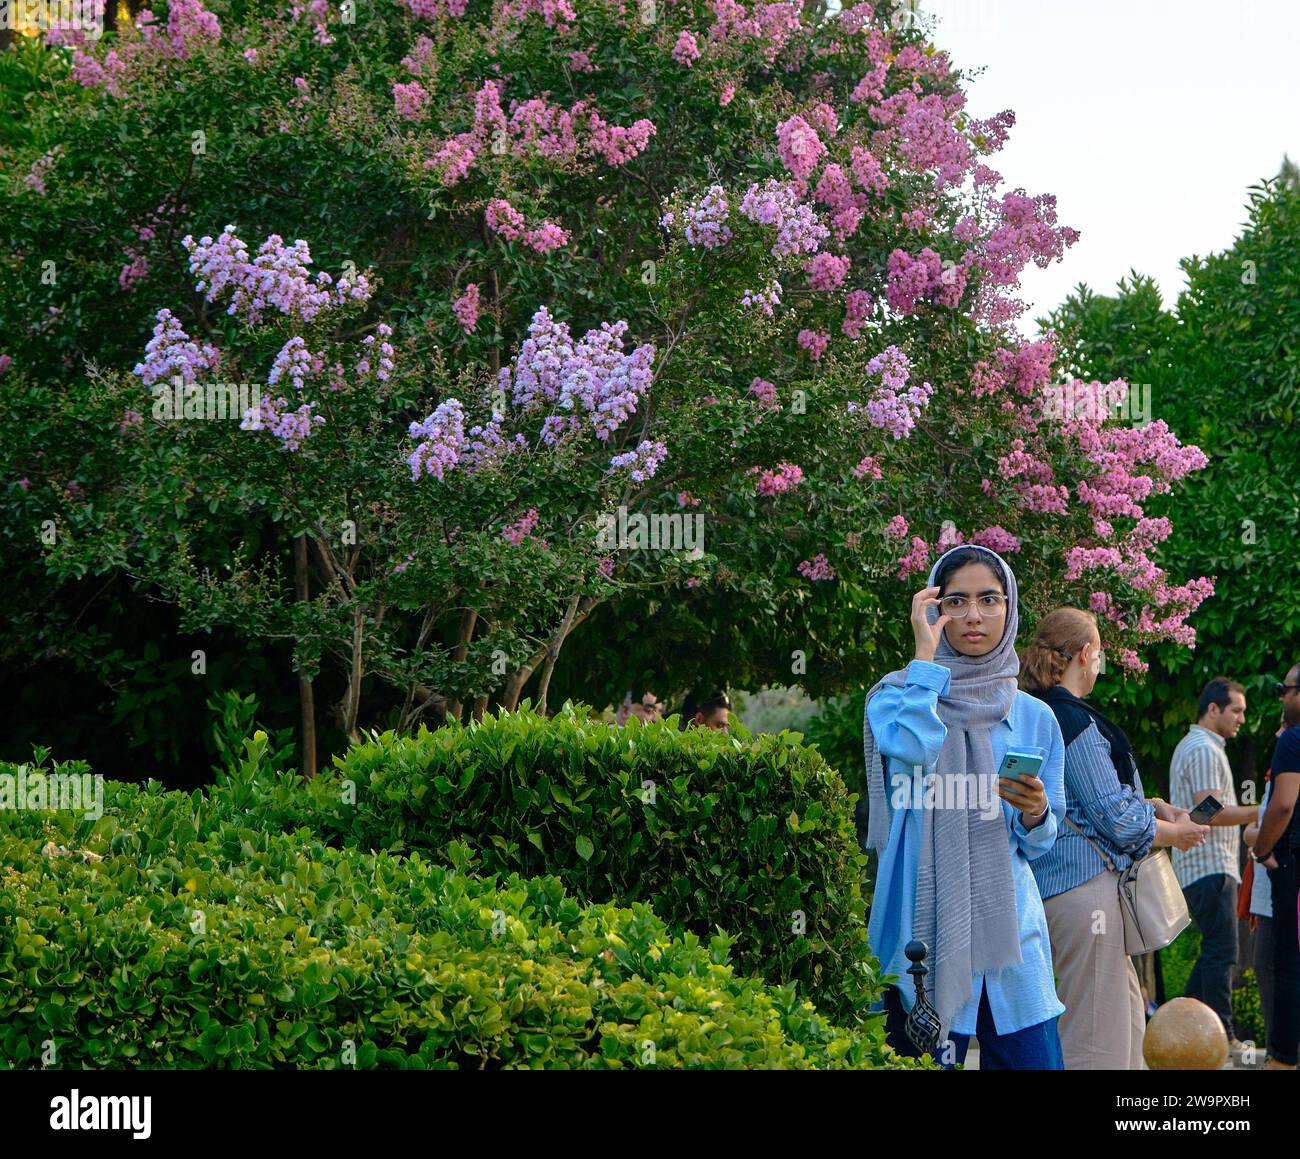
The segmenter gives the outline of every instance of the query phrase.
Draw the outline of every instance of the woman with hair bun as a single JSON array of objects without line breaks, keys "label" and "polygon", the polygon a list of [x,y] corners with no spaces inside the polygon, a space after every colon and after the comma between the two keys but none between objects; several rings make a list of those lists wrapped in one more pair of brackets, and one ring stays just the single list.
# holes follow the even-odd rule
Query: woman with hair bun
[{"label": "woman with hair bun", "polygon": [[1145,1012],[1136,971],[1125,951],[1123,921],[1117,893],[1117,875],[1147,854],[1153,845],[1186,849],[1203,843],[1208,829],[1191,821],[1187,812],[1160,801],[1145,800],[1132,749],[1123,731],[1083,698],[1091,694],[1102,666],[1101,640],[1094,615],[1076,608],[1058,608],[1045,616],[1021,658],[1020,687],[1045,701],[1057,718],[1065,744],[1066,822],[1051,849],[1031,864],[1046,909],[1058,993],[1067,1008],[1059,1023],[1066,1069],[1141,1069]]}]

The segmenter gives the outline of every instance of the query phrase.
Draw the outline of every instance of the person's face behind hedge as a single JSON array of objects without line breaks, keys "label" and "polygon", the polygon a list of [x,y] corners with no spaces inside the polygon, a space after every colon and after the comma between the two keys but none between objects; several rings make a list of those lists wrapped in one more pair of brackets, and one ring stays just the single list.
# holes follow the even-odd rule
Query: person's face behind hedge
[{"label": "person's face behind hedge", "polygon": [[716,731],[729,732],[729,710],[720,706],[707,714],[698,711],[692,720],[692,724],[701,727],[706,727]]}]

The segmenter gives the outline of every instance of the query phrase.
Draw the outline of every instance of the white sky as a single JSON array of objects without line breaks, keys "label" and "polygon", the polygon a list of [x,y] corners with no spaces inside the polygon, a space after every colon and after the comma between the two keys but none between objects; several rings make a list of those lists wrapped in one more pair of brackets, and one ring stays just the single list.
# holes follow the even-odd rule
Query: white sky
[{"label": "white sky", "polygon": [[1113,293],[1117,281],[1132,269],[1154,276],[1170,306],[1185,283],[1178,259],[1230,246],[1244,220],[1247,186],[1278,171],[1284,152],[1300,163],[1300,3],[1295,0],[959,0],[919,0],[922,23],[938,17],[932,38],[964,72],[985,67],[967,86],[969,112],[983,118],[1010,106],[1018,117],[1006,147],[988,160],[1010,187],[1058,195],[1058,220],[1083,234],[1062,260],[1044,272],[1033,266],[1023,274],[1021,298],[1031,305],[1020,323],[1025,334],[1036,332],[1033,319],[1055,306],[1082,280],[1098,293]]}]

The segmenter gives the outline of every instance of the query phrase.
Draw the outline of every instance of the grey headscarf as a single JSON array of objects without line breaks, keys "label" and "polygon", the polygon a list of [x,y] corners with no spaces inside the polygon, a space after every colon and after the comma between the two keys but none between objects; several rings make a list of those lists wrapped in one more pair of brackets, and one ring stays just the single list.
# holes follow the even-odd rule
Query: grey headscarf
[{"label": "grey headscarf", "polygon": [[[981,815],[978,793],[967,797],[968,808],[924,808],[912,936],[928,944],[929,991],[945,1035],[953,1017],[971,996],[973,976],[1020,963],[1021,957],[1010,849],[1001,809],[992,820]],[[992,730],[1009,715],[1016,693],[1019,662],[1015,647],[1018,625],[1017,581],[1008,565],[995,552],[976,546],[999,566],[1006,585],[1007,605],[1003,636],[994,650],[978,658],[961,655],[941,634],[933,661],[951,672],[949,692],[938,700],[937,713],[948,729],[934,769],[942,784],[959,775],[996,776],[992,750]],[[881,759],[864,710],[864,740],[869,804],[868,847],[882,852],[887,842],[893,817]],[[907,673],[902,669],[888,674],[868,692],[867,703],[884,684],[903,686]],[[928,586],[935,586],[935,576],[948,551],[932,567]],[[939,613],[931,607],[928,618],[935,623]],[[951,550],[969,550],[969,544]]]}]

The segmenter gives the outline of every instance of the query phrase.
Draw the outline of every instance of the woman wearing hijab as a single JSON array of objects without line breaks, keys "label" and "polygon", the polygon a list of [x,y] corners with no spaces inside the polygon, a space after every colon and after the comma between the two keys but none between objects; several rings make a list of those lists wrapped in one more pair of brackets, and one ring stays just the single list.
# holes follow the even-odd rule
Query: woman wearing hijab
[{"label": "woman wearing hijab", "polygon": [[[864,741],[870,805],[868,845],[881,855],[867,936],[885,972],[905,981],[885,991],[889,1041],[899,1053],[915,1055],[903,1028],[914,999],[903,948],[914,938],[927,944],[927,991],[940,1022],[940,1062],[964,1062],[971,1034],[980,1042],[980,1069],[1062,1069],[1062,1055],[1055,1020],[1065,1010],[1055,991],[1046,918],[1029,862],[1051,849],[1064,808],[1062,738],[1048,706],[1017,689],[1018,594],[1014,573],[995,552],[965,545],[943,554],[911,604],[916,656],[905,669],[888,674],[867,693]],[[997,772],[1008,750],[1039,755],[1043,761],[1039,777],[997,778]]]},{"label": "woman wearing hijab", "polygon": [[1145,801],[1132,749],[1123,731],[1083,698],[1093,691],[1102,663],[1101,640],[1094,615],[1081,609],[1059,608],[1044,617],[1024,655],[1020,679],[1022,687],[1046,702],[1058,721],[1065,744],[1064,780],[1067,811],[1064,828],[1050,852],[1032,865],[1047,914],[1059,993],[1068,1008],[1059,1026],[1066,1069],[1141,1069],[1145,1011],[1135,967],[1125,951],[1123,918],[1117,892],[1117,874],[1148,853],[1153,845],[1189,848],[1204,842],[1208,829],[1191,821],[1187,812],[1160,801]]}]

